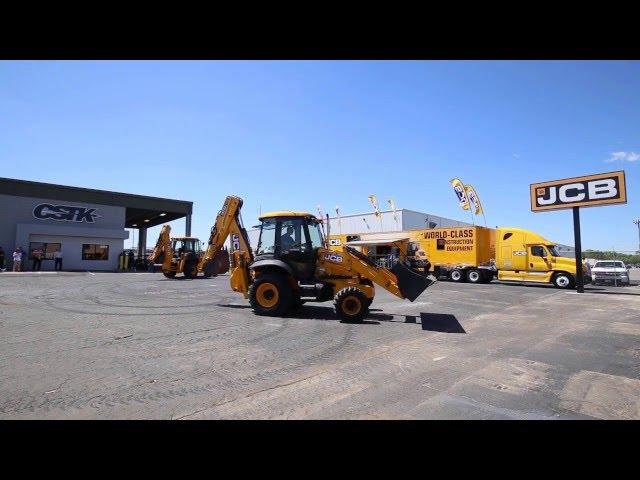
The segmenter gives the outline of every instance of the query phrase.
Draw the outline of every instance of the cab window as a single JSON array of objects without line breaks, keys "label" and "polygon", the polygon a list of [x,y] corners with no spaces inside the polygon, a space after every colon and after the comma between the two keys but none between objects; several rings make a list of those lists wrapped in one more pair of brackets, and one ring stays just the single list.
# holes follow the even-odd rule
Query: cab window
[{"label": "cab window", "polygon": [[292,249],[302,249],[303,242],[302,235],[303,234],[302,229],[303,217],[296,217],[294,218],[283,219],[281,223],[280,238],[280,252],[286,252]]},{"label": "cab window", "polygon": [[323,240],[322,233],[320,228],[320,224],[316,222],[309,222],[308,227],[309,237],[309,241],[311,249],[315,249],[323,246]]},{"label": "cab window", "polygon": [[268,218],[263,220],[260,233],[260,237],[256,249],[256,254],[258,255],[270,253],[274,253],[275,249],[275,242],[276,218]]},{"label": "cab window", "polygon": [[534,256],[541,257],[545,257],[546,255],[546,251],[544,247],[542,246],[532,246],[531,249],[531,255]]}]

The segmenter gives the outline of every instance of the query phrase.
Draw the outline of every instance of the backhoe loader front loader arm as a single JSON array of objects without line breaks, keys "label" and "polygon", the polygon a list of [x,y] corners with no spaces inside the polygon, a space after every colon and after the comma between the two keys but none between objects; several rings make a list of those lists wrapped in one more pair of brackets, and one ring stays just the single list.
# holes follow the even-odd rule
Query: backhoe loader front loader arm
[{"label": "backhoe loader front loader arm", "polygon": [[253,262],[253,255],[249,244],[247,232],[243,226],[240,213],[243,202],[241,198],[236,196],[227,196],[223,206],[216,218],[216,222],[212,228],[207,248],[198,265],[198,271],[203,271],[208,263],[213,260],[223,247],[227,238],[231,235],[232,239],[232,254],[230,283],[233,290],[242,293],[246,299],[250,281],[248,266]]},{"label": "backhoe loader front loader arm", "polygon": [[[413,301],[427,288],[435,282],[435,278],[422,276],[412,271],[400,262],[396,263],[391,270],[376,266],[368,257],[352,247],[344,246],[341,252],[343,257],[340,261],[349,272],[370,280],[399,298],[407,299]],[[326,254],[325,259],[332,263],[335,256],[333,251]]]}]

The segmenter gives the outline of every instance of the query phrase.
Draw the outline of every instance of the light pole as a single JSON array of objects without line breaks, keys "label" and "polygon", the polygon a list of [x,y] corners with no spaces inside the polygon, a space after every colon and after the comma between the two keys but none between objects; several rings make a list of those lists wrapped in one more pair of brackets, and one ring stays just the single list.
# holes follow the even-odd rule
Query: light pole
[{"label": "light pole", "polygon": [[638,251],[640,254],[640,219],[637,219],[632,222],[638,227]]}]

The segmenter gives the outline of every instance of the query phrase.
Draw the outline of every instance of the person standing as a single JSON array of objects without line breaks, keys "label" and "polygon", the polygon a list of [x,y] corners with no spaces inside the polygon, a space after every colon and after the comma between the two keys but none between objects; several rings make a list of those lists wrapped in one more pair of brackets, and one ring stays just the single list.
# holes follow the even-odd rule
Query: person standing
[{"label": "person standing", "polygon": [[62,264],[63,256],[62,251],[61,249],[56,251],[53,255],[55,263],[54,268],[54,270],[59,271],[63,270],[62,269]]},{"label": "person standing", "polygon": [[13,272],[21,272],[22,253],[20,249],[18,248],[17,247],[13,253]]},{"label": "person standing", "polygon": [[128,270],[133,270],[134,268],[134,254],[132,250],[130,250],[128,254]]},{"label": "person standing", "polygon": [[40,271],[43,254],[42,250],[38,248],[37,248],[32,251],[32,271]]},{"label": "person standing", "polygon": [[26,263],[27,257],[26,251],[21,248],[23,247],[18,247],[21,254],[21,271],[24,271],[27,267],[27,261]]}]

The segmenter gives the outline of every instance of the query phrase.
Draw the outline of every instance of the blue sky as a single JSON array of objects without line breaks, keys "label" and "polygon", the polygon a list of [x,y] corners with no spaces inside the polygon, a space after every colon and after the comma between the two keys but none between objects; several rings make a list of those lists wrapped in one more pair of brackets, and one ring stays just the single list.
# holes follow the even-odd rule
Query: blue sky
[{"label": "blue sky", "polygon": [[[194,202],[193,234],[205,239],[227,193],[244,197],[243,215],[246,226],[256,225],[258,210],[297,209],[315,212],[319,203],[326,212],[339,205],[343,215],[371,210],[366,196],[376,194],[382,203],[393,197],[397,206],[463,220],[470,218],[459,206],[448,181],[454,176],[474,185],[484,205],[488,224],[529,228],[558,243],[573,244],[571,210],[532,214],[528,196],[530,182],[624,169],[627,177],[628,205],[581,209],[583,248],[637,250],[639,237],[632,219],[640,217],[638,186],[640,178],[640,62],[422,61],[373,61],[103,62],[4,62],[0,63],[0,176],[189,200]],[[173,222],[174,234],[184,232],[184,221]],[[154,244],[158,228],[150,229],[148,244]]]}]

